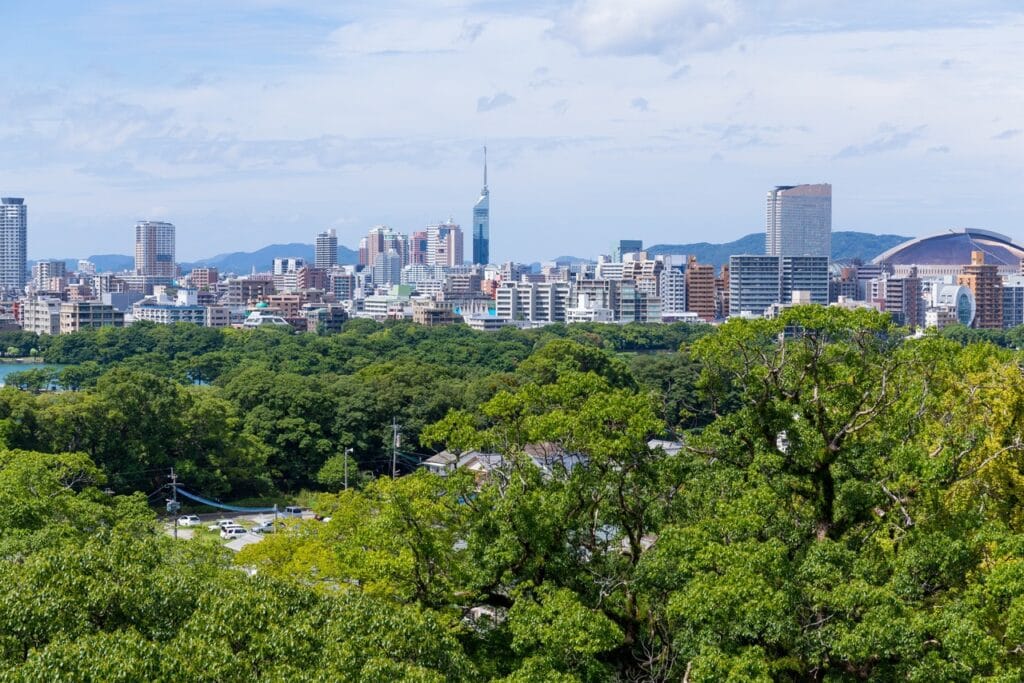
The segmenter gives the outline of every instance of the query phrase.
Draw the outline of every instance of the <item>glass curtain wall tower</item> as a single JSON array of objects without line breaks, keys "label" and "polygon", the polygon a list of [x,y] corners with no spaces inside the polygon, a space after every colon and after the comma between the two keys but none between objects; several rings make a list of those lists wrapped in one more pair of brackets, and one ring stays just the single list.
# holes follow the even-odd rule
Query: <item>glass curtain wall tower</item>
[{"label": "glass curtain wall tower", "polygon": [[832,189],[830,184],[806,184],[793,186],[778,186],[767,194],[766,229],[766,254],[770,256],[831,256],[831,209]]},{"label": "glass curtain wall tower", "polygon": [[479,197],[474,206],[473,213],[473,235],[472,244],[474,264],[485,265],[489,264],[489,192],[487,184],[487,154],[486,147],[484,147],[484,164],[483,187]]}]

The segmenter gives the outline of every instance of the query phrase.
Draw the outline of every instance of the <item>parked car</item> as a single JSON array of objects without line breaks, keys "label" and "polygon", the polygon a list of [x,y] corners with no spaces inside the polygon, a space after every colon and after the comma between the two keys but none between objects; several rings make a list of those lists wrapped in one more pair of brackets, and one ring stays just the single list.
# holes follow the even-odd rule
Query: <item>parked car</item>
[{"label": "parked car", "polygon": [[263,534],[275,532],[284,526],[282,522],[265,521],[256,525],[252,530],[253,532]]},{"label": "parked car", "polygon": [[222,539],[228,540],[246,535],[248,532],[245,528],[235,525],[237,526],[228,526],[222,529],[220,533]]},{"label": "parked car", "polygon": [[282,516],[287,517],[297,518],[301,518],[305,509],[300,506],[287,506],[282,513]]},{"label": "parked car", "polygon": [[219,531],[228,526],[239,526],[234,520],[230,519],[223,519],[218,521],[214,524],[209,526],[208,529],[211,531]]},{"label": "parked car", "polygon": [[177,523],[179,526],[188,527],[199,526],[201,523],[201,519],[196,515],[184,515],[178,518]]}]

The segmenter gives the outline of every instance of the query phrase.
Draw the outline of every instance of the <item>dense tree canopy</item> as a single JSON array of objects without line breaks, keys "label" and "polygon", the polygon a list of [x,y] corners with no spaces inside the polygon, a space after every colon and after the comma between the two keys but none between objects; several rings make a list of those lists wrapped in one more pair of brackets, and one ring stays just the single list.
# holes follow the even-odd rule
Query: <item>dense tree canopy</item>
[{"label": "dense tree canopy", "polygon": [[[213,332],[148,326],[47,341],[47,358],[69,362],[77,391],[0,389],[0,504],[8,515],[0,529],[0,678],[7,680],[144,680],[857,681],[1016,681],[1024,678],[1024,378],[1018,352],[966,334],[908,337],[883,314],[807,307],[788,310],[776,321],[730,321],[717,329],[575,326],[494,335],[352,321],[339,335],[294,337],[271,332]],[[144,498],[171,465],[195,487],[222,496],[252,496],[312,486],[322,521],[298,522],[233,556],[210,538],[176,542],[159,529]],[[416,459],[442,448],[470,459],[444,476],[410,467]],[[368,476],[390,472],[392,420],[400,426],[402,477]],[[341,490],[346,463],[353,470],[348,490]]]}]

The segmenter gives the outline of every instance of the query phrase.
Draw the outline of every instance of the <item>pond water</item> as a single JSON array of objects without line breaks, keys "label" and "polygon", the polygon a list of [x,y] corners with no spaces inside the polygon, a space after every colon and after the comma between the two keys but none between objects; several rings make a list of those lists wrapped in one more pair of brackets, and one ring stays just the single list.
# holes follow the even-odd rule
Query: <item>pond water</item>
[{"label": "pond water", "polygon": [[0,363],[0,386],[4,385],[8,375],[12,373],[35,369],[48,368],[59,368],[63,366],[54,365],[38,362],[30,362],[28,363]]}]

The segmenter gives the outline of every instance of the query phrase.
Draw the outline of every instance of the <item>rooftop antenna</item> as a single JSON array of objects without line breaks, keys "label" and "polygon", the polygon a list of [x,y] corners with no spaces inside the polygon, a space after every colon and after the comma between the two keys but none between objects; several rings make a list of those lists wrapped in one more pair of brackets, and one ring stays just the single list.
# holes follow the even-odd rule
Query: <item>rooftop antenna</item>
[{"label": "rooftop antenna", "polygon": [[487,149],[486,144],[483,148],[484,161],[483,176],[483,183],[485,190],[487,187]]}]

